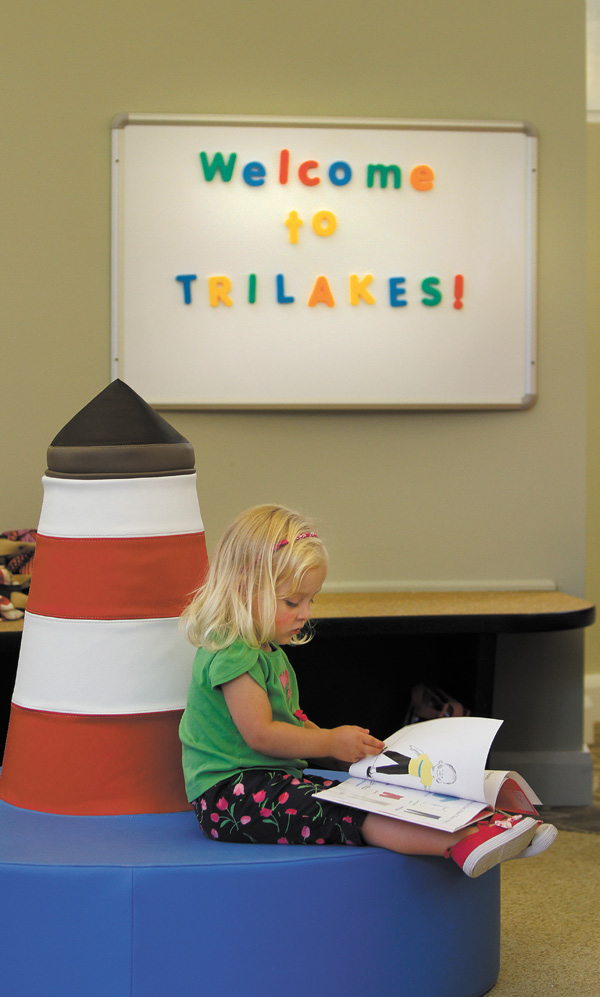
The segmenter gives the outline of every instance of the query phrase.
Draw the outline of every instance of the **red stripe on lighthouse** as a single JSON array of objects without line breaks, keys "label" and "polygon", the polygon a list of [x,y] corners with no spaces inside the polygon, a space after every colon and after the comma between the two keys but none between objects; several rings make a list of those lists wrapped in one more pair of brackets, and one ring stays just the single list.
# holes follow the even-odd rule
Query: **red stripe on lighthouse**
[{"label": "red stripe on lighthouse", "polygon": [[32,582],[28,605],[29,611],[44,616],[77,619],[127,619],[178,617],[192,592],[203,582],[207,566],[207,556],[204,532],[178,535],[118,538],[64,538],[37,534],[35,578]]},{"label": "red stripe on lighthouse", "polygon": [[13,704],[4,761],[0,776],[0,798],[12,805],[48,813],[95,816],[123,814],[179,812],[188,809],[181,764],[181,748],[178,733],[182,710],[123,716],[78,716],[24,709]]}]

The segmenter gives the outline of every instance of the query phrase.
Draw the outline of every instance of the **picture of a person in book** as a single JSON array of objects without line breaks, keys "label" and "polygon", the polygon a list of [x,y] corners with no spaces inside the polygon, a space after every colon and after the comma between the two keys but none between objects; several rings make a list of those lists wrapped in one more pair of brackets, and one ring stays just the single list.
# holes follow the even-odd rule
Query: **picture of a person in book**
[{"label": "picture of a person in book", "polygon": [[452,765],[441,760],[434,764],[426,753],[411,745],[409,750],[413,751],[415,755],[405,755],[390,749],[384,750],[383,755],[391,759],[394,764],[369,766],[367,773],[368,777],[372,777],[375,772],[379,774],[411,775],[417,777],[425,788],[430,788],[434,782],[446,785],[452,785],[456,780],[456,771]]}]

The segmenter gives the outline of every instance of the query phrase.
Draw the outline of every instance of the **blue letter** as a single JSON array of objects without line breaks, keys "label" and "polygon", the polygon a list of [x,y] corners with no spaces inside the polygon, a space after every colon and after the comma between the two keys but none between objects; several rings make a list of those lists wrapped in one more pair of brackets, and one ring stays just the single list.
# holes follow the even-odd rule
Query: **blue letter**
[{"label": "blue letter", "polygon": [[244,168],[242,174],[244,181],[251,186],[260,186],[264,184],[264,178],[266,175],[266,171],[264,165],[259,162],[249,162]]},{"label": "blue letter", "polygon": [[277,297],[277,303],[283,304],[287,303],[291,303],[295,300],[293,296],[286,296],[284,286],[284,275],[279,273],[276,277]]},{"label": "blue letter", "polygon": [[390,305],[393,307],[401,307],[407,305],[407,301],[402,299],[407,294],[404,286],[405,282],[405,277],[393,277],[389,279],[390,293]]},{"label": "blue letter", "polygon": [[[352,175],[352,171],[350,165],[344,161],[337,161],[332,164],[329,169],[329,179],[334,185],[341,186],[348,184],[350,182]],[[343,174],[338,177],[338,173]]]},{"label": "blue letter", "polygon": [[183,284],[184,302],[187,305],[191,304],[191,282],[197,279],[197,275],[193,274],[183,274],[181,275],[177,275],[175,279]]}]

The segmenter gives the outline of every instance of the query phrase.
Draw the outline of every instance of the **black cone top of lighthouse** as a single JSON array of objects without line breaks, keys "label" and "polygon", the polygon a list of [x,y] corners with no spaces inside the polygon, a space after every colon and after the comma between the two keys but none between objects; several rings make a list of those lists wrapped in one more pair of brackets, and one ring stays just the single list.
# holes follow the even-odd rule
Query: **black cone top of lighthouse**
[{"label": "black cone top of lighthouse", "polygon": [[190,443],[180,434],[125,382],[115,379],[71,419],[52,440],[47,453],[48,468],[46,474],[53,477],[63,476],[72,477],[129,477],[151,475],[192,473],[194,468],[194,451]]}]

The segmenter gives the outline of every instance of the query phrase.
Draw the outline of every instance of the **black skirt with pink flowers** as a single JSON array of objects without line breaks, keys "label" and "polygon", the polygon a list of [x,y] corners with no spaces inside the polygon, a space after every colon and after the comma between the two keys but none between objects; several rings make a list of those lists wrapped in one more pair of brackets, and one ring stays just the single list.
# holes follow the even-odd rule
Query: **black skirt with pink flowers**
[{"label": "black skirt with pink flowers", "polygon": [[246,770],[213,786],[194,801],[195,812],[202,830],[207,837],[221,841],[269,844],[329,844],[362,845],[361,828],[367,816],[365,812],[315,798],[314,793],[337,782],[312,775],[299,778],[282,771]]}]

